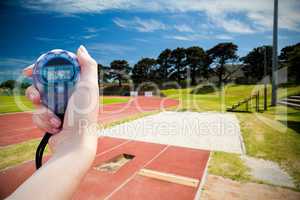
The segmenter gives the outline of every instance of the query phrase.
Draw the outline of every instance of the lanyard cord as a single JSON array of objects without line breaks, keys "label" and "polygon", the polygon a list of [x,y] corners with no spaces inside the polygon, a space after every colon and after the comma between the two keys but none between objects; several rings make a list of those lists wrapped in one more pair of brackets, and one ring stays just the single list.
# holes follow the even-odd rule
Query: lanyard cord
[{"label": "lanyard cord", "polygon": [[45,148],[48,143],[49,140],[52,135],[51,133],[46,132],[43,137],[40,143],[37,148],[35,157],[35,161],[36,169],[38,170],[42,165],[42,161],[43,155]]},{"label": "lanyard cord", "polygon": [[[43,154],[45,149],[47,145],[49,140],[53,134],[46,132],[43,137],[37,148],[36,152],[35,159],[36,170],[38,170],[42,165]],[[64,116],[65,115],[61,114],[57,116],[61,119],[62,124],[63,122],[63,120]]]}]

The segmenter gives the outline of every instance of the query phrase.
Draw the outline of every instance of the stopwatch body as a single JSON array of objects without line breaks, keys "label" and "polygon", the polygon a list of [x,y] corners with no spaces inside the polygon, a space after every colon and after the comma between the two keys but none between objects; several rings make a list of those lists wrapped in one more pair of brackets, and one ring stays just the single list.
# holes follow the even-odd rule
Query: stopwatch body
[{"label": "stopwatch body", "polygon": [[40,93],[42,103],[46,106],[56,114],[59,115],[63,115],[67,106],[68,100],[72,93],[76,83],[78,81],[80,72],[80,67],[76,55],[70,52],[58,49],[55,49],[44,54],[39,57],[34,66],[33,71],[33,81],[34,85]]}]

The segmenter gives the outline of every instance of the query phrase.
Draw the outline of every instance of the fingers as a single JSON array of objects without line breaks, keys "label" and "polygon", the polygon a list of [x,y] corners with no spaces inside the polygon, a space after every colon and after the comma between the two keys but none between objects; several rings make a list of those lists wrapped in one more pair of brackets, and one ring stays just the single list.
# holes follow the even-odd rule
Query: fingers
[{"label": "fingers", "polygon": [[46,132],[48,132],[54,134],[59,132],[60,130],[61,124],[61,120],[51,111],[45,107],[44,106],[40,106],[33,115],[33,121],[36,126]]},{"label": "fingers", "polygon": [[31,86],[27,88],[25,93],[27,98],[32,101],[32,103],[36,104],[40,104],[40,94],[37,89],[33,86],[31,84]]},{"label": "fingers", "polygon": [[34,64],[33,64],[29,66],[24,69],[23,70],[23,75],[28,76],[26,77],[31,77],[33,72],[33,68]]},{"label": "fingers", "polygon": [[[45,107],[43,106],[39,106],[35,113],[33,115],[33,121],[36,126],[46,132],[48,132],[54,134],[59,132],[60,130],[61,122],[59,118],[51,111]],[[30,100],[35,104],[38,105],[40,104],[40,94],[37,89],[33,86],[32,85],[26,89],[26,97]],[[23,69],[23,74],[28,77],[32,76],[33,67],[34,65],[33,64]]]}]

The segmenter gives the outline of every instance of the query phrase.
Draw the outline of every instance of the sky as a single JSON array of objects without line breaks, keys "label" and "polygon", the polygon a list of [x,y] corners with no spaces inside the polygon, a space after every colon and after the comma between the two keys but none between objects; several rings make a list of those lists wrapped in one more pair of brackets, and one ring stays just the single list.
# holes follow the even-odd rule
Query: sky
[{"label": "sky", "polygon": [[[156,0],[150,1],[134,0],[11,0],[1,0],[0,5],[0,21],[1,25],[0,40],[0,81],[16,78],[24,67],[34,62],[41,54],[50,50],[59,48],[75,52],[82,43],[99,64],[109,65],[113,59],[126,59],[132,67],[141,57],[149,57],[156,58],[163,49],[168,48],[199,46],[206,50],[221,42],[233,42],[239,46],[238,55],[243,56],[253,48],[259,46],[272,44],[272,28],[273,0]],[[300,0],[279,0],[279,50],[285,46],[300,42]]]}]

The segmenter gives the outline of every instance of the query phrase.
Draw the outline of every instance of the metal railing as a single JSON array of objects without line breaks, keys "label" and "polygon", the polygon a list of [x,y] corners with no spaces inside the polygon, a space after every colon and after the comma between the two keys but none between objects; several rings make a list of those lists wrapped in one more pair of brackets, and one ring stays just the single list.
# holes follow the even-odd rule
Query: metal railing
[{"label": "metal railing", "polygon": [[232,105],[232,106],[227,108],[227,111],[232,112],[239,111],[243,111],[241,110],[237,110],[243,105],[245,105],[245,111],[247,112],[251,112],[253,107],[253,101],[255,102],[254,107],[256,112],[259,112],[260,110],[260,94],[258,90],[257,92],[249,97],[242,100],[237,103]]}]

